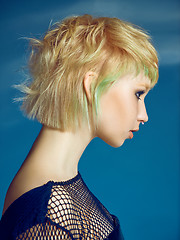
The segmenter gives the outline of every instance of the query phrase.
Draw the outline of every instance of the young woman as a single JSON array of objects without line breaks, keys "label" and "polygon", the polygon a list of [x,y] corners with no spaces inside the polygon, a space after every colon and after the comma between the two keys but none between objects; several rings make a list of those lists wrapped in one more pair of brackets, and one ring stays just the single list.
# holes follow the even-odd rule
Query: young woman
[{"label": "young woman", "polygon": [[112,215],[108,211],[87,188],[78,170],[78,162],[84,150],[93,138],[98,137],[113,147],[120,147],[125,140],[133,137],[133,132],[139,130],[140,123],[144,124],[148,119],[145,106],[144,99],[150,89],[156,84],[158,77],[158,61],[156,52],[149,40],[149,36],[142,30],[131,24],[118,19],[105,17],[95,18],[89,15],[70,17],[54,25],[41,40],[31,39],[32,50],[29,62],[29,68],[32,78],[32,82],[28,84],[21,84],[20,88],[25,94],[22,107],[30,118],[35,118],[42,124],[42,128],[27,157],[9,187],[4,204],[3,214],[0,224],[0,231],[1,239],[104,239],[123,239],[118,219]]}]

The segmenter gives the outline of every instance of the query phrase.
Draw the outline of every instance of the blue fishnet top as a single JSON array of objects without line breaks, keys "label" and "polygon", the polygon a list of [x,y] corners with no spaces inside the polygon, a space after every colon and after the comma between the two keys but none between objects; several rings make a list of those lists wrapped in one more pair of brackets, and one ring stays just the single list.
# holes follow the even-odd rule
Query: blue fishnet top
[{"label": "blue fishnet top", "polygon": [[76,177],[64,182],[56,182],[50,181],[42,186],[33,189],[25,193],[11,204],[2,217],[0,223],[0,240],[55,240],[66,239],[70,240],[79,239],[84,240],[86,239],[91,240],[95,239],[118,240],[123,240],[118,219],[114,216],[110,214],[107,210],[91,192],[90,193],[79,172]]}]

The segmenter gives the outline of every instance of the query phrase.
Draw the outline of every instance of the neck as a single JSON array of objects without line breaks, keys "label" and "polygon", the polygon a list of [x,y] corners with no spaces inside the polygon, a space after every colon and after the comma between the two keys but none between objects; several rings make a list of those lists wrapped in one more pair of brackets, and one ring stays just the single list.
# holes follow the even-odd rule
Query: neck
[{"label": "neck", "polygon": [[78,171],[78,163],[80,158],[86,147],[93,138],[91,133],[87,127],[79,129],[76,133],[70,132],[63,132],[59,130],[50,128],[45,126],[43,126],[25,162],[30,166],[31,170],[33,168],[37,173],[38,169],[43,176],[41,177],[50,178],[55,181],[60,181],[67,180],[77,175]]}]

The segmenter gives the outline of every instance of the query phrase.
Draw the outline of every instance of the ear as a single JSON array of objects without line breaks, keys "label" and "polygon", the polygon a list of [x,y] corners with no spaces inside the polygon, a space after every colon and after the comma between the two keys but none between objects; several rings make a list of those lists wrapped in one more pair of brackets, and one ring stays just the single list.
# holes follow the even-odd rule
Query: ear
[{"label": "ear", "polygon": [[97,78],[97,74],[95,72],[89,71],[85,74],[83,81],[84,89],[88,100],[91,104],[92,99],[91,92],[91,85],[93,81]]}]

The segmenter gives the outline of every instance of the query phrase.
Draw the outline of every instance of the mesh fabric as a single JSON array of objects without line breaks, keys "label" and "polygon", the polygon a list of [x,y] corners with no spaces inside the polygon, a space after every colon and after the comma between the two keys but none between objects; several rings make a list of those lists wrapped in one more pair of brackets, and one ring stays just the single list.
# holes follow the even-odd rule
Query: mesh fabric
[{"label": "mesh fabric", "polygon": [[113,219],[111,215],[95,196],[91,193],[79,174],[73,179],[65,182],[52,182],[51,194],[48,202],[47,211],[44,223],[37,224],[29,228],[24,232],[18,235],[17,240],[39,240],[80,239],[84,240],[99,239],[106,239],[113,230]]}]

